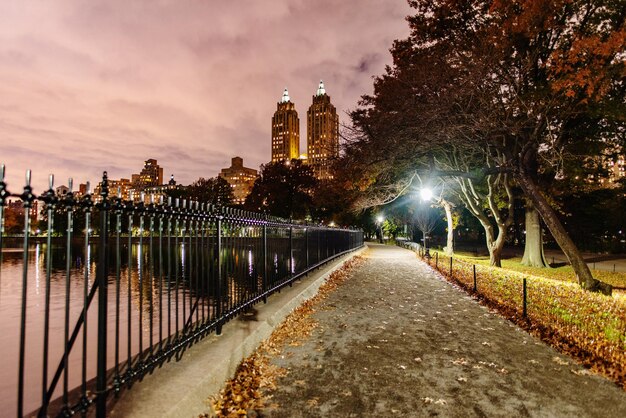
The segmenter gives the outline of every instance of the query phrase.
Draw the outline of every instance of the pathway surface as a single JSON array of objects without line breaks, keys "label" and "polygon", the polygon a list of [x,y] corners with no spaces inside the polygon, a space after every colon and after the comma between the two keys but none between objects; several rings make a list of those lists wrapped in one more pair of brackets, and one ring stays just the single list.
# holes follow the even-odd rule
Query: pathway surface
[{"label": "pathway surface", "polygon": [[264,417],[338,417],[439,416],[626,417],[626,392],[604,378],[590,374],[574,362],[487,309],[444,280],[407,250],[369,243],[371,249],[365,254],[366,260],[351,277],[327,298],[312,316],[320,324],[303,346],[286,348],[281,357],[271,360],[276,364],[288,369],[288,375],[279,379],[266,408],[257,412]]}]

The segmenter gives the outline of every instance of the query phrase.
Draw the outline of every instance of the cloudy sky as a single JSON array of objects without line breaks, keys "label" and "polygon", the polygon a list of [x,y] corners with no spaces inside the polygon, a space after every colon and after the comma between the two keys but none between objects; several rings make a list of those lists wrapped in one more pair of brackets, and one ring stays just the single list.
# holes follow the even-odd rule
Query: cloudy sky
[{"label": "cloudy sky", "polygon": [[40,193],[48,173],[55,173],[59,185],[72,175],[75,182],[96,181],[103,170],[108,170],[111,178],[127,177],[140,170],[146,158],[157,158],[167,177],[172,173],[185,185],[200,177],[214,177],[221,168],[230,165],[231,156],[240,155],[245,165],[256,168],[270,159],[271,118],[284,87],[288,87],[301,119],[301,151],[305,150],[306,111],[321,78],[340,114],[340,121],[346,121],[345,111],[355,108],[359,96],[372,90],[372,76],[380,74],[391,60],[388,51],[393,40],[409,34],[404,17],[411,12],[405,0],[286,0],[242,1],[211,0],[179,1],[149,0],[137,1],[83,0],[67,1],[3,0],[0,4],[0,163],[6,163],[9,188],[16,193],[23,185],[24,170],[32,168],[34,185]]}]

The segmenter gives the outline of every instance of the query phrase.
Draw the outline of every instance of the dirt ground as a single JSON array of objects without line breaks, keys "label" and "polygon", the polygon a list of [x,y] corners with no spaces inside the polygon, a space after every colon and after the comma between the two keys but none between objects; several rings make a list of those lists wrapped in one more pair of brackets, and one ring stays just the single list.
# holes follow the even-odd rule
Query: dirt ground
[{"label": "dirt ground", "polygon": [[287,374],[277,380],[275,389],[264,394],[266,407],[249,412],[248,416],[295,417],[479,416],[588,417],[626,417],[626,393],[614,384],[588,371],[487,309],[445,281],[409,251],[394,247],[371,244],[364,263],[355,269],[352,275],[316,307],[311,319],[318,323],[310,336],[299,346],[285,346],[280,356],[269,359],[272,363],[288,370]]}]

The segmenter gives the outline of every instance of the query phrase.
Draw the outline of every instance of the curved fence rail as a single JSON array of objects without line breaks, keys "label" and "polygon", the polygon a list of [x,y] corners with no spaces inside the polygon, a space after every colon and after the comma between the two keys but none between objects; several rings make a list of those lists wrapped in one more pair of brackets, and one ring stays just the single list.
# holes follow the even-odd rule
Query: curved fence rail
[{"label": "curved fence rail", "polygon": [[[29,172],[22,194],[12,194],[6,188],[3,165],[0,169],[0,231],[5,231],[5,220],[15,222],[15,210],[8,219],[10,205],[21,214],[22,236],[9,238],[0,233],[0,312],[3,318],[0,330],[14,334],[15,338],[4,345],[13,347],[0,352],[0,364],[4,376],[17,376],[0,387],[0,405],[6,415],[68,416],[89,411],[95,404],[96,416],[105,416],[107,400],[168,361],[178,358],[186,348],[211,332],[220,333],[224,323],[294,280],[330,260],[364,245],[362,231],[306,225],[230,208],[223,208],[182,200],[143,203],[122,200],[120,192],[110,196],[105,172],[97,196],[88,191],[79,197],[71,190],[61,198],[54,192],[52,175],[48,190],[38,197],[32,193]],[[37,202],[41,202],[41,219],[34,225],[32,212]]]}]

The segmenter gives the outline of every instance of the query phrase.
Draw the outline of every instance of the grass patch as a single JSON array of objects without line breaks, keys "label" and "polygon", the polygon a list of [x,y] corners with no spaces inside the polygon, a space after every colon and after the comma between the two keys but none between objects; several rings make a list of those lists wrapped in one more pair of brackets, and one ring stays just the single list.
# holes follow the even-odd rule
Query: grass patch
[{"label": "grass patch", "polygon": [[[568,265],[551,268],[545,268],[531,267],[522,265],[520,257],[502,259],[502,268],[528,275],[543,277],[549,279],[577,283],[576,275],[572,267]],[[600,270],[593,270],[592,273],[595,278],[619,288],[626,288],[626,273]],[[475,256],[468,253],[455,254],[455,259],[460,259],[470,263],[485,266],[489,266],[489,257],[481,256]],[[444,256],[441,252],[438,256]]]}]

